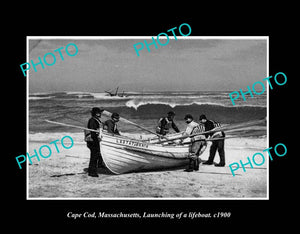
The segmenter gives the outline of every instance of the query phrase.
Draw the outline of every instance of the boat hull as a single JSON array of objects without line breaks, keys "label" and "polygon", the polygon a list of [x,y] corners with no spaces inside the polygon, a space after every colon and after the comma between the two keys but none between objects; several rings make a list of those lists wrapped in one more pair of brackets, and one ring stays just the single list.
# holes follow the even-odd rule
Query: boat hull
[{"label": "boat hull", "polygon": [[169,146],[157,144],[151,144],[147,142],[135,140],[120,136],[113,135],[102,133],[102,138],[100,144],[101,152],[103,160],[106,166],[112,173],[116,174],[120,174],[133,172],[161,170],[185,166],[188,162],[189,150],[189,146]]}]

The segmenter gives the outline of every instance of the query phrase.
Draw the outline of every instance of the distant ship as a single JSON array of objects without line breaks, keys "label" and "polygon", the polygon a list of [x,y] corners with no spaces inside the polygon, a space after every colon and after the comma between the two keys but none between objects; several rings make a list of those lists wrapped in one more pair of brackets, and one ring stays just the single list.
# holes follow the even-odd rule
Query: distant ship
[{"label": "distant ship", "polygon": [[114,97],[127,97],[129,96],[125,94],[123,90],[122,94],[118,93],[119,88],[118,86],[115,90],[115,93],[114,91],[113,93],[114,89],[111,89],[104,92],[107,93],[109,96]]}]

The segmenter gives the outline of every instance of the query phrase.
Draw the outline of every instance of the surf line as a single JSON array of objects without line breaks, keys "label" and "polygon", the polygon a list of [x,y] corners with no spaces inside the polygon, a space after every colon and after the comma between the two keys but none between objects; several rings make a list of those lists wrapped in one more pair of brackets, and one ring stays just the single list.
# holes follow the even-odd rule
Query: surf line
[{"label": "surf line", "polygon": [[[260,81],[254,82],[252,86],[253,94],[250,87],[248,85],[247,87],[248,91],[244,92],[240,88],[240,92],[244,101],[246,101],[245,94],[250,94],[251,98],[254,98],[253,93],[257,94],[255,95],[260,95],[264,93],[266,88],[265,87],[264,83]],[[282,72],[279,72],[275,74],[274,79],[275,83],[280,86],[282,86],[286,84],[287,80],[287,76]],[[240,96],[239,92],[238,91],[234,91],[228,94],[234,107],[235,103],[234,100],[238,99]],[[266,80],[268,81],[269,86],[272,91],[273,87],[270,81],[270,79],[273,77],[271,76],[268,77],[263,79],[263,81]],[[258,83],[262,88],[263,89],[259,92],[257,92],[255,88]],[[284,80],[283,82],[279,82],[277,78],[278,75],[283,75],[281,76],[285,79]],[[233,95],[236,95],[234,98]]]},{"label": "surf line", "polygon": [[[265,162],[265,158],[263,154],[259,152],[256,153],[252,155],[252,162],[251,161],[249,157],[247,157],[248,162],[247,163],[243,163],[242,160],[239,161],[242,167],[244,172],[246,172],[246,167],[244,166],[249,164],[252,169],[254,164],[257,166],[262,166]],[[283,143],[279,143],[274,147],[274,151],[275,153],[278,157],[282,157],[286,155],[287,153],[287,148]],[[240,167],[239,163],[235,162],[229,165],[229,167],[233,176],[235,176],[235,175],[234,171],[238,170]],[[274,160],[270,151],[273,147],[270,147],[262,151],[263,152],[267,151],[272,162]],[[284,150],[284,152],[278,152],[278,149],[277,149],[280,145]],[[262,159],[257,162],[255,158],[256,158],[259,157]],[[232,167],[234,165],[237,167]],[[281,149],[280,151],[282,151]],[[253,165],[252,163],[253,162]]]},{"label": "surf line", "polygon": [[[30,164],[32,164],[32,162],[31,158],[32,158],[36,157],[39,162],[40,160],[39,155],[41,156],[43,158],[48,158],[52,155],[52,151],[49,145],[50,146],[52,143],[55,147],[57,153],[60,153],[60,151],[56,143],[59,141],[58,139],[51,142],[47,145],[42,145],[39,149],[39,154],[38,153],[36,149],[34,149],[34,153],[33,155],[29,155],[28,151],[26,154],[29,160]],[[73,147],[74,143],[74,142],[71,136],[64,136],[60,141],[63,148],[65,149],[69,149]],[[22,170],[21,164],[25,162],[27,158],[26,157],[25,155],[20,155],[16,157],[16,160],[20,170],[21,168]],[[70,140],[71,144],[69,145],[64,143],[64,139],[65,139],[67,138]],[[48,155],[46,155],[46,151],[42,149],[47,149],[48,151]],[[21,161],[18,159],[22,158]]]}]

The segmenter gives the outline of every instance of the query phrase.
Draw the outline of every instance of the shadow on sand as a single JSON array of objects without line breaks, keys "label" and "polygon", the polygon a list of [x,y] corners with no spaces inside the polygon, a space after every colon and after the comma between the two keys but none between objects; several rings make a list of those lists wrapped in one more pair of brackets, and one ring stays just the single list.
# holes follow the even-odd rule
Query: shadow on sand
[{"label": "shadow on sand", "polygon": [[[83,171],[83,172],[74,173],[70,173],[60,174],[52,175],[49,177],[55,177],[70,176],[83,174],[87,174],[88,172],[88,168],[84,168]],[[114,174],[110,172],[107,168],[98,168],[97,171],[98,174],[107,175],[114,175]]]}]

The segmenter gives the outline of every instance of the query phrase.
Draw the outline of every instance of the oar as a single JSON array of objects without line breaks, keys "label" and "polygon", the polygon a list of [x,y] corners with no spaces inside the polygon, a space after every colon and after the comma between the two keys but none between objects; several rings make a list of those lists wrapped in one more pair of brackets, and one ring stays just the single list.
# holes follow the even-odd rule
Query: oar
[{"label": "oar", "polygon": [[[244,136],[230,136],[228,137],[213,138],[205,139],[200,139],[193,141],[193,142],[204,141],[214,141],[227,139],[234,138],[239,138]],[[186,142],[182,143],[183,145],[188,144],[190,144],[193,143],[189,141],[190,142]],[[246,135],[243,137],[251,137],[251,135]]]},{"label": "oar", "polygon": [[[46,119],[45,121],[53,124],[57,124],[58,125],[71,127],[81,129],[95,132],[99,133],[99,131],[92,129],[87,128],[74,125],[62,123],[54,121],[48,120]],[[139,128],[149,132],[158,136],[161,137],[165,138],[166,140],[170,140],[167,137],[163,136],[160,135],[139,125],[128,120],[124,118],[120,117],[120,120],[124,122],[126,122],[135,126]],[[103,111],[104,114],[107,115],[111,116],[111,113],[107,111]]]},{"label": "oar", "polygon": [[[137,124],[126,119],[122,117],[120,117],[119,120],[126,123],[130,124],[136,127],[146,131],[155,135],[159,137],[165,138],[165,139],[169,141],[170,140],[166,137],[156,133],[157,132],[154,132],[144,127]],[[108,111],[104,110],[102,113],[105,115],[110,116],[113,114]]]},{"label": "oar", "polygon": [[204,135],[210,133],[212,133],[220,131],[224,131],[228,130],[239,129],[254,125],[258,124],[265,123],[266,119],[264,117],[264,119],[252,121],[246,122],[244,123],[234,124],[222,127],[217,127],[211,130],[203,132],[190,135],[181,136],[176,138],[174,138],[171,140],[162,140],[156,143],[162,143],[170,141],[178,140],[179,139],[183,139],[200,135]]},{"label": "oar", "polygon": [[95,132],[99,133],[99,130],[91,129],[79,126],[72,125],[58,122],[49,120],[46,119],[45,121],[53,124],[57,124],[58,125],[71,127],[81,129]]}]

